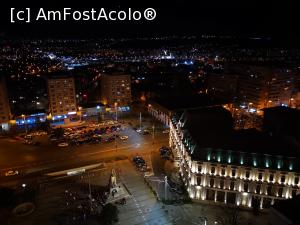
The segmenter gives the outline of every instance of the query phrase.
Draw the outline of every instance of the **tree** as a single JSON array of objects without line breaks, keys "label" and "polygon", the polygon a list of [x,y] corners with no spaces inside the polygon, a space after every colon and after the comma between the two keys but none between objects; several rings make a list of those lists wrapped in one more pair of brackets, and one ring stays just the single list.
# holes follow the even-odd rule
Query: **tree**
[{"label": "tree", "polygon": [[0,218],[1,224],[5,225],[8,224],[8,220],[10,216],[11,209],[13,208],[15,200],[15,196],[14,190],[6,187],[0,187]]},{"label": "tree", "polygon": [[0,187],[0,208],[8,208],[12,207],[12,206],[14,202],[14,190],[6,187]]},{"label": "tree", "polygon": [[101,224],[106,225],[111,225],[115,222],[118,222],[118,210],[116,206],[114,204],[108,203],[103,208],[100,215],[100,220]]}]

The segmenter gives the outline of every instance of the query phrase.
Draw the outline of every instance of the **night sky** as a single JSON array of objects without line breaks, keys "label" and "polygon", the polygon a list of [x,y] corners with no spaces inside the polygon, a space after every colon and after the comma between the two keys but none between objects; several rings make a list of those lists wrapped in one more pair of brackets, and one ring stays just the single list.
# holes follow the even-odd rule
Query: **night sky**
[{"label": "night sky", "polygon": [[[118,37],[133,36],[174,35],[194,35],[211,34],[257,36],[265,36],[278,37],[284,39],[297,39],[300,35],[300,19],[297,6],[285,1],[279,3],[267,0],[242,0],[238,1],[226,0],[211,0],[207,1],[197,0],[154,1],[144,0],[138,4],[134,1],[124,0],[95,1],[89,0],[76,1],[57,0],[47,1],[47,3],[42,2],[26,1],[28,3],[21,3],[14,0],[4,3],[7,5],[1,7],[1,22],[0,31],[2,36],[27,37],[100,37],[116,36]],[[33,24],[10,24],[9,20],[10,16],[10,7],[25,7],[35,8],[44,7],[54,10],[58,8],[71,7],[75,9],[109,7],[116,9],[121,9],[129,7],[135,9],[152,7],[156,9],[157,13],[157,17],[154,21],[146,22],[109,22],[103,21],[83,22],[36,22]]]}]

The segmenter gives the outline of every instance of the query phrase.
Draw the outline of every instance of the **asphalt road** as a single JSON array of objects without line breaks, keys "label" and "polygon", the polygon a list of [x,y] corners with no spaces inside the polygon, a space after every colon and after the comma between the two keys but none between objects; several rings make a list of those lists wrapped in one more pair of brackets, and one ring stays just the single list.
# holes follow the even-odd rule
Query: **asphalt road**
[{"label": "asphalt road", "polygon": [[[23,182],[48,172],[71,168],[75,168],[81,166],[101,162],[105,159],[117,156],[125,156],[130,157],[137,154],[144,154],[148,152],[155,151],[161,146],[168,144],[168,134],[156,133],[153,144],[152,134],[144,135],[139,134],[131,128],[125,128],[125,130],[118,133],[121,135],[127,135],[129,140],[121,140],[119,139],[110,143],[92,144],[86,144],[76,147],[70,147],[62,148],[50,143],[45,136],[40,146],[31,146],[23,144],[21,141],[17,141],[10,139],[0,139],[0,183],[3,184],[7,183],[12,185],[21,180]],[[12,169],[17,170],[21,173],[15,176],[7,177],[4,176],[5,172]]]}]

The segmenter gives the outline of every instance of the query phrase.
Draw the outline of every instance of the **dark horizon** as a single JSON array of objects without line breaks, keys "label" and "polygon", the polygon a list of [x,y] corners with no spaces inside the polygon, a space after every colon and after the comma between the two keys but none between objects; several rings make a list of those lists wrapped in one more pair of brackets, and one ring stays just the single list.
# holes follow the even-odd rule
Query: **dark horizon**
[{"label": "dark horizon", "polygon": [[[85,38],[108,37],[166,36],[173,35],[194,35],[199,36],[207,34],[210,35],[222,35],[256,37],[269,37],[286,41],[292,40],[296,42],[300,35],[300,29],[298,25],[300,20],[297,16],[297,8],[290,4],[286,3],[279,4],[268,1],[261,2],[257,1],[247,1],[241,2],[235,1],[225,2],[217,0],[207,2],[183,1],[180,0],[161,3],[154,1],[149,1],[138,4],[134,4],[129,1],[116,1],[108,3],[103,3],[86,1],[80,4],[73,2],[64,1],[63,3],[56,1],[45,3],[27,4],[22,3],[16,4],[10,2],[5,6],[1,8],[1,24],[0,33],[2,37],[31,38]],[[42,7],[51,10],[57,10],[65,7],[69,7],[75,9],[85,9],[106,7],[109,9],[126,9],[130,7],[134,9],[144,9],[150,7],[156,9],[157,13],[156,19],[152,21],[114,21],[110,22],[106,21],[86,21],[82,22],[76,21],[47,21],[36,21],[31,24],[20,23],[12,24],[9,20],[11,7],[19,8],[24,7],[29,7],[33,10]]]}]

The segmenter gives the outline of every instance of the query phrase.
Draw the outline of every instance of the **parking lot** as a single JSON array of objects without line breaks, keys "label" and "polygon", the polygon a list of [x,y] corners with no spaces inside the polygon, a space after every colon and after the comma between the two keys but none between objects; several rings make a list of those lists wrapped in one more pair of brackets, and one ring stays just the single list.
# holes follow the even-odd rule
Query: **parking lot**
[{"label": "parking lot", "polygon": [[[63,141],[71,145],[77,145],[88,143],[95,143],[108,142],[113,141],[116,136],[120,136],[116,133],[125,128],[122,125],[117,122],[113,121],[110,121],[106,123],[95,124],[91,124],[84,126],[73,128],[66,128],[62,137],[57,137],[55,130],[50,136],[51,140],[54,141]],[[57,140],[57,139],[61,138],[61,140]]]}]

